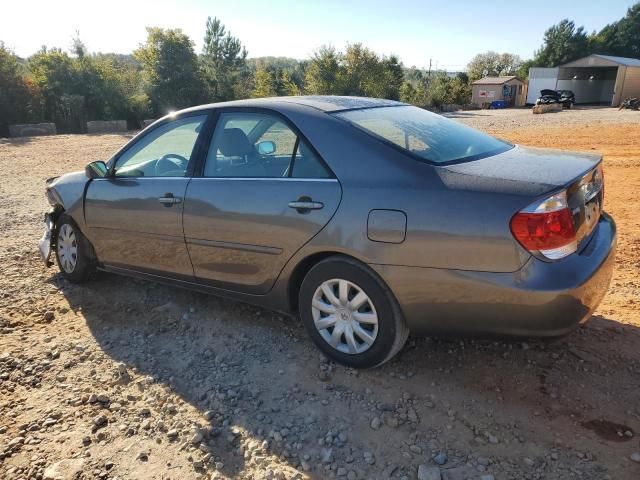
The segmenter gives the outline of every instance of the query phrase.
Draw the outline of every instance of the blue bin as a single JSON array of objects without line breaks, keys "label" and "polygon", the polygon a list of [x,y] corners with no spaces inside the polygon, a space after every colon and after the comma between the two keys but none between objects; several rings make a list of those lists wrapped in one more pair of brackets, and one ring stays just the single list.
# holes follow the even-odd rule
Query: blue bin
[{"label": "blue bin", "polygon": [[489,107],[491,109],[502,109],[507,108],[507,102],[503,100],[500,100],[496,101],[492,101]]}]

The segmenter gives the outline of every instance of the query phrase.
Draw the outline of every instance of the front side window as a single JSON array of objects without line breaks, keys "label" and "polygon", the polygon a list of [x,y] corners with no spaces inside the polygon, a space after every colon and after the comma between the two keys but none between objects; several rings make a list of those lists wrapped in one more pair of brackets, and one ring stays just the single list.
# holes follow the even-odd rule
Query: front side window
[{"label": "front side window", "polygon": [[277,116],[268,114],[235,112],[220,114],[205,163],[204,177],[271,178],[330,178],[330,173],[319,158],[297,134]]},{"label": "front side window", "polygon": [[169,122],[151,131],[127,150],[117,159],[115,167],[115,176],[120,177],[184,177],[199,133],[208,115],[199,115],[184,118]]},{"label": "front side window", "polygon": [[394,106],[351,110],[334,114],[373,136],[398,147],[425,161],[440,164],[476,159],[501,153],[512,148],[512,145],[444,117],[413,106]]}]

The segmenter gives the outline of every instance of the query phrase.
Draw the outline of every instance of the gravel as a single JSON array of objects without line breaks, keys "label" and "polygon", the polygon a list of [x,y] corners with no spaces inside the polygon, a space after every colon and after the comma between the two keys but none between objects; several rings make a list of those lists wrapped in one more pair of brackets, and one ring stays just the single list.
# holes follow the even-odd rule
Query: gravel
[{"label": "gravel", "polygon": [[441,480],[441,473],[440,468],[436,467],[432,467],[424,464],[420,464],[418,468],[417,475],[418,480]]},{"label": "gravel", "polygon": [[441,453],[436,454],[433,459],[436,464],[440,465],[444,465],[447,461],[447,454],[443,452],[439,452]]},{"label": "gravel", "polygon": [[506,129],[559,127],[582,126],[586,125],[596,127],[601,125],[626,124],[637,125],[640,121],[640,112],[627,110],[620,111],[616,108],[606,107],[586,107],[578,106],[569,110],[541,115],[533,115],[531,108],[521,108],[517,109],[462,111],[443,114],[447,117],[458,120],[475,128],[481,129],[498,130]]},{"label": "gravel", "polygon": [[[640,384],[640,325],[639,304],[640,229],[635,197],[640,178],[628,165],[640,156],[640,128],[636,137],[625,131],[627,158],[607,157],[607,206],[618,219],[620,252],[610,294],[588,325],[561,340],[547,342],[488,340],[448,339],[411,339],[399,357],[381,368],[359,372],[328,362],[313,346],[299,322],[262,309],[150,283],[103,274],[85,286],[70,285],[39,262],[36,246],[42,227],[43,179],[83,166],[88,159],[105,158],[127,139],[120,135],[64,136],[0,141],[0,162],[4,178],[0,193],[0,219],[5,227],[0,243],[0,412],[0,478],[10,480],[64,477],[66,468],[79,478],[120,479],[180,478],[184,479],[275,478],[420,479],[586,479],[637,479],[640,414],[635,386]],[[476,121],[509,131],[509,114],[479,112]],[[611,440],[607,428],[592,430],[584,425],[591,419],[611,421],[620,435]],[[616,113],[603,109],[594,142],[607,138],[607,119]],[[582,121],[595,123],[596,114],[583,112]],[[520,110],[511,118],[520,121]]]}]

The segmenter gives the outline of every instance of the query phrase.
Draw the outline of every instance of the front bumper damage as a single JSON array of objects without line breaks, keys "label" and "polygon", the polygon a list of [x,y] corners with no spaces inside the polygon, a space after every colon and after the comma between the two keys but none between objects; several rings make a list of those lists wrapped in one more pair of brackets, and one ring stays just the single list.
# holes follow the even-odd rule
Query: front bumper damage
[{"label": "front bumper damage", "polygon": [[39,240],[38,245],[41,257],[45,264],[45,266],[49,267],[53,265],[53,263],[50,259],[53,246],[53,241],[54,221],[52,217],[52,212],[47,212],[44,216],[45,230],[41,239]]}]

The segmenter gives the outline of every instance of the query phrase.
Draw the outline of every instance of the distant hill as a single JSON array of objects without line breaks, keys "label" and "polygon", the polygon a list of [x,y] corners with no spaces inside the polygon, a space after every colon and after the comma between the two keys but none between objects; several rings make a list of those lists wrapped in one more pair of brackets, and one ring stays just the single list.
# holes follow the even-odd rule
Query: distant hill
[{"label": "distant hill", "polygon": [[259,67],[269,70],[284,70],[295,71],[307,64],[307,60],[300,60],[290,57],[268,56],[260,57],[247,58],[247,63],[250,68],[255,69]]}]

